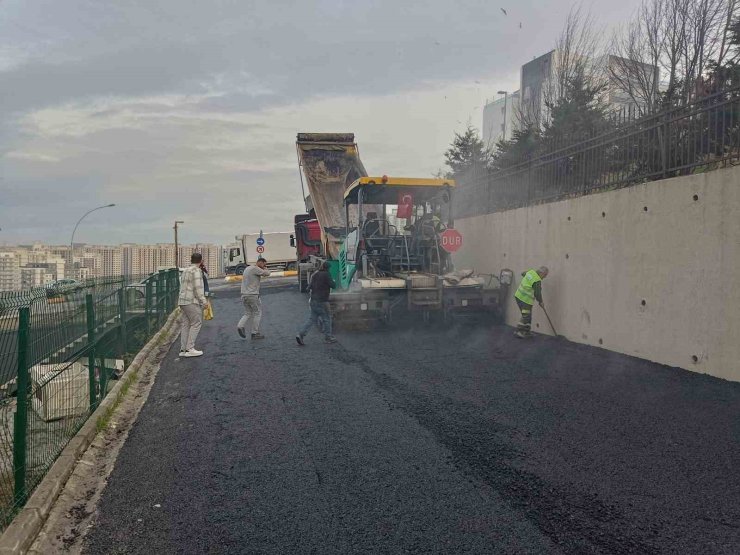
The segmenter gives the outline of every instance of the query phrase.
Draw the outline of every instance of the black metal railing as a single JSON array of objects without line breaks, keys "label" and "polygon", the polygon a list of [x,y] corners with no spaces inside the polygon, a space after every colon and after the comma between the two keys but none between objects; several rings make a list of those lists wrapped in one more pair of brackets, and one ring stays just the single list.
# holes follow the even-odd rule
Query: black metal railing
[{"label": "black metal railing", "polygon": [[495,171],[474,168],[458,179],[459,185],[455,201],[457,218],[484,214],[661,179],[697,173],[733,164],[740,160],[740,87],[698,99],[688,105],[674,106],[654,114],[634,119],[622,117],[610,119],[594,136],[579,140],[557,137],[541,140],[529,155]]}]

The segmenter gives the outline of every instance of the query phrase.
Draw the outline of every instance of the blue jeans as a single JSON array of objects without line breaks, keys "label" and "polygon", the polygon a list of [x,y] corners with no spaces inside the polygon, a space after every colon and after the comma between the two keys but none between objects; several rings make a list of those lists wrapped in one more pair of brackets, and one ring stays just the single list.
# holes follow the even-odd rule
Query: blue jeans
[{"label": "blue jeans", "polygon": [[[330,311],[328,302],[311,301],[309,318],[299,332],[300,336],[305,336],[313,325],[316,324],[326,337],[332,337],[332,324]],[[321,320],[321,326],[319,326],[319,320]]]}]

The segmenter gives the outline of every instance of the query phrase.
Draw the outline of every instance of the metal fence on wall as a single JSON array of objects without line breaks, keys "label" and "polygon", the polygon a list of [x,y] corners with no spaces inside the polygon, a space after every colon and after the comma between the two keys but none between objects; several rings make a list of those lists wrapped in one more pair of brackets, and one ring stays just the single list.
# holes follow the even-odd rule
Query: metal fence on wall
[{"label": "metal fence on wall", "polygon": [[120,378],[133,357],[164,324],[170,312],[175,309],[179,290],[178,270],[172,269],[143,278],[124,277],[89,280],[82,284],[36,289],[19,292],[0,292],[0,527],[6,526],[51,466],[59,454],[107,394],[114,381]]},{"label": "metal fence on wall", "polygon": [[735,163],[740,160],[740,89],[736,88],[702,98],[684,106],[675,106],[658,113],[630,121],[615,119],[604,132],[584,140],[569,144],[562,139],[541,143],[533,156],[496,171],[473,169],[458,179],[459,183],[455,204],[457,217],[467,217],[520,207],[660,179],[696,173]]}]

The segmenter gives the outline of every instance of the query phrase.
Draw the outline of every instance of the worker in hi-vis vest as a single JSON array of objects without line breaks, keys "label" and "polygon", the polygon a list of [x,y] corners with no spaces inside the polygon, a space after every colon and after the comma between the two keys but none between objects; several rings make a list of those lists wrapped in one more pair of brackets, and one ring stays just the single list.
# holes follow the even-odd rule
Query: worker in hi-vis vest
[{"label": "worker in hi-vis vest", "polygon": [[517,327],[516,337],[522,338],[531,337],[532,308],[535,300],[537,300],[540,306],[544,307],[544,302],[542,296],[541,281],[548,275],[549,271],[547,267],[541,266],[538,270],[531,269],[522,273],[523,278],[515,294],[515,300],[521,312],[521,319]]}]

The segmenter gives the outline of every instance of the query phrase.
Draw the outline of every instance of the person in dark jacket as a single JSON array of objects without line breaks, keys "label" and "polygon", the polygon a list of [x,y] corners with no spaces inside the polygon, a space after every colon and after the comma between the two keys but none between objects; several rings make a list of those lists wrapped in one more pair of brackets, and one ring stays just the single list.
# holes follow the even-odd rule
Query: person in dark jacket
[{"label": "person in dark jacket", "polygon": [[208,277],[208,271],[206,267],[202,261],[201,262],[199,266],[199,267],[202,272],[203,281],[204,285],[205,296],[208,297],[210,294],[209,290]]},{"label": "person in dark jacket", "polygon": [[329,303],[329,298],[331,289],[336,287],[334,280],[330,277],[328,263],[324,262],[319,271],[312,276],[309,286],[310,295],[310,313],[307,321],[296,336],[297,343],[302,346],[305,344],[304,339],[311,327],[315,324],[319,330],[323,332],[325,336],[325,342],[330,343],[336,342],[336,338],[332,334],[332,324]]}]

